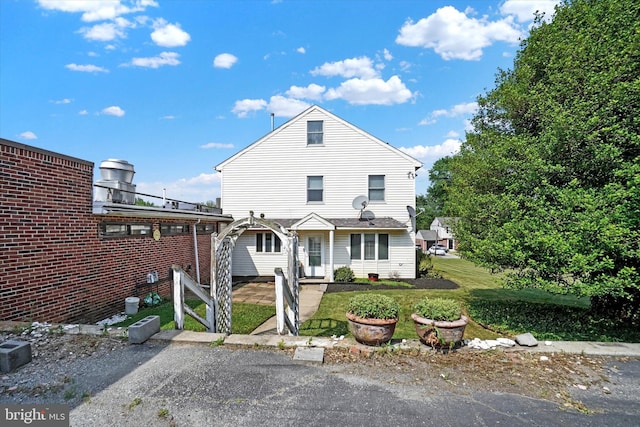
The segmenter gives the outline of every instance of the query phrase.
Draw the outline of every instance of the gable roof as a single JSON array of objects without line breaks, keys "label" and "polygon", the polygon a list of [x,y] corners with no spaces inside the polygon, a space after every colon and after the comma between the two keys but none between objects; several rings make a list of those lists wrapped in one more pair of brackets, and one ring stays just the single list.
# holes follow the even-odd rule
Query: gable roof
[{"label": "gable roof", "polygon": [[317,105],[313,105],[288,121],[230,157],[215,166],[215,170],[221,172],[225,166],[256,146],[284,131],[292,124],[304,119],[308,115],[313,112],[319,111],[354,131],[364,136],[370,140],[386,148],[413,163],[416,170],[422,167],[422,163],[416,159],[396,148],[348,122],[332,113]]}]

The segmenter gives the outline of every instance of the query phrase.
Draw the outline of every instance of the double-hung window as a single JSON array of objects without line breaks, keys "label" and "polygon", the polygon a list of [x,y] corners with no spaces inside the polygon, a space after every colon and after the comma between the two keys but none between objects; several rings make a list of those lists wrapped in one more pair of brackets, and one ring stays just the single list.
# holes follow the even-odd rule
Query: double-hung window
[{"label": "double-hung window", "polygon": [[323,145],[323,121],[307,121],[307,145]]},{"label": "double-hung window", "polygon": [[307,202],[323,202],[323,176],[307,176]]},{"label": "double-hung window", "polygon": [[369,175],[368,180],[368,197],[370,201],[385,201],[385,175]]}]

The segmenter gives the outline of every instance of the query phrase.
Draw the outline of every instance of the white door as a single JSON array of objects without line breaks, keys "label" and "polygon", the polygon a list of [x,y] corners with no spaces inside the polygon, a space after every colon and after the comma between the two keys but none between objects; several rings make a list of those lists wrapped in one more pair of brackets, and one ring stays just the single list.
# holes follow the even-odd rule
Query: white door
[{"label": "white door", "polygon": [[320,234],[315,236],[309,236],[307,239],[307,258],[306,275],[310,277],[325,277],[323,259],[323,238]]}]

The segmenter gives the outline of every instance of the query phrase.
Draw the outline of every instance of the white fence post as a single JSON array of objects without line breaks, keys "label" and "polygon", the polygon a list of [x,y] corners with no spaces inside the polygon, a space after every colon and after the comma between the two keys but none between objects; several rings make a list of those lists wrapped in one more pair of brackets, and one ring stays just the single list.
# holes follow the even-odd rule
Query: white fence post
[{"label": "white fence post", "polygon": [[184,294],[182,282],[181,277],[181,271],[179,267],[173,265],[173,291],[174,313],[174,320],[176,329],[181,330],[184,328],[184,315],[183,304]]},{"label": "white fence post", "polygon": [[284,296],[284,275],[281,268],[275,268],[275,281],[276,303],[276,310],[277,330],[278,334],[283,334],[285,327],[285,322],[284,315],[285,317]]}]

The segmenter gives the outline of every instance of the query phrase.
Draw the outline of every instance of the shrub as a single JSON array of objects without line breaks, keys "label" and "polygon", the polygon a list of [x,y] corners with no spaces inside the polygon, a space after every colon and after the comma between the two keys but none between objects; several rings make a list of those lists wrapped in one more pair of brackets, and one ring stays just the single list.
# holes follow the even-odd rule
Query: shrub
[{"label": "shrub", "polygon": [[431,298],[425,297],[418,301],[418,302],[414,307],[415,312],[422,317],[438,321],[453,321],[458,320],[461,316],[461,308],[459,303],[455,300],[447,298]]},{"label": "shrub", "polygon": [[337,282],[353,282],[355,278],[354,274],[351,268],[347,266],[343,266],[338,268],[334,271],[334,281]]},{"label": "shrub", "polygon": [[399,316],[400,306],[398,302],[389,296],[378,294],[363,293],[353,296],[349,302],[348,311],[357,316],[362,318],[379,319],[397,319]]}]

